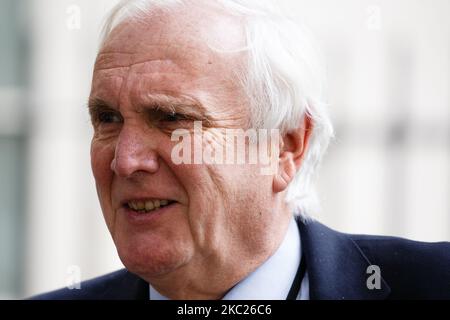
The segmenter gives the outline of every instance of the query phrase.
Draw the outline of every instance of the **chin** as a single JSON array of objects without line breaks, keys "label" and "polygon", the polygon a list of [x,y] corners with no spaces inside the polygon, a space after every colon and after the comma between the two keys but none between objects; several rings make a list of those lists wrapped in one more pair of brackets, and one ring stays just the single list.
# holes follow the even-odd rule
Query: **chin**
[{"label": "chin", "polygon": [[129,271],[146,279],[166,275],[187,263],[192,255],[190,251],[185,248],[171,244],[167,241],[163,243],[154,239],[142,239],[142,237],[135,237],[131,239],[119,239],[116,243],[117,250],[119,257],[124,265]]}]

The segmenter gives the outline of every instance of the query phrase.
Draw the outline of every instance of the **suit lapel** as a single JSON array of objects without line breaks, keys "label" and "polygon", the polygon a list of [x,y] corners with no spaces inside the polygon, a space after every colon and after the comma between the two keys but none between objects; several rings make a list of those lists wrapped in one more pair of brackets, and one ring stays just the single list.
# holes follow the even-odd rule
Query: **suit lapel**
[{"label": "suit lapel", "polygon": [[136,275],[124,269],[122,274],[115,279],[110,282],[108,286],[102,293],[100,299],[115,300],[149,300],[149,284],[145,281]]},{"label": "suit lapel", "polygon": [[383,278],[381,281],[381,289],[377,289],[369,290],[366,283],[371,274],[366,273],[368,267],[371,263],[352,239],[348,235],[334,231],[315,221],[303,222],[297,219],[300,231],[302,250],[306,261],[309,280],[310,300],[329,299],[354,299],[363,300],[367,299],[376,300],[386,299],[391,290]]}]

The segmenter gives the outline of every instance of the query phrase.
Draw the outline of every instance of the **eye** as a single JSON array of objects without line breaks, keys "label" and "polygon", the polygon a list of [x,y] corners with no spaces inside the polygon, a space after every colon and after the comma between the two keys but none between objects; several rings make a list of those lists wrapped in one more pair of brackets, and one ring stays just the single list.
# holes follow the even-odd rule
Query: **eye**
[{"label": "eye", "polygon": [[175,113],[166,113],[162,119],[162,121],[169,122],[176,122],[184,120],[187,120],[186,116],[185,116],[181,114]]},{"label": "eye", "polygon": [[181,115],[177,113],[170,113],[168,114],[167,114],[163,120],[163,121],[172,122],[176,122],[180,120],[184,120],[185,118]]},{"label": "eye", "polygon": [[121,123],[122,121],[122,117],[116,113],[111,111],[102,111],[98,116],[98,121],[101,123]]},{"label": "eye", "polygon": [[147,113],[147,117],[149,124],[157,126],[161,128],[161,129],[166,128],[172,128],[175,126],[185,126],[188,122],[193,120],[192,117],[182,113],[178,113],[172,110],[162,110],[162,108],[151,108],[144,111]]}]

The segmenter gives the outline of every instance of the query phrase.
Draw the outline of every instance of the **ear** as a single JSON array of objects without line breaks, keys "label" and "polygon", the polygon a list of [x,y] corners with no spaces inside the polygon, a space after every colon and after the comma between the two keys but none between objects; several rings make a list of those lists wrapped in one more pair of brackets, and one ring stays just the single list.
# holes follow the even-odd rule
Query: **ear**
[{"label": "ear", "polygon": [[302,165],[313,129],[313,122],[309,115],[304,115],[301,126],[298,128],[289,132],[283,136],[280,150],[278,170],[273,179],[273,191],[276,193],[286,190],[289,184],[294,178],[296,173]]}]

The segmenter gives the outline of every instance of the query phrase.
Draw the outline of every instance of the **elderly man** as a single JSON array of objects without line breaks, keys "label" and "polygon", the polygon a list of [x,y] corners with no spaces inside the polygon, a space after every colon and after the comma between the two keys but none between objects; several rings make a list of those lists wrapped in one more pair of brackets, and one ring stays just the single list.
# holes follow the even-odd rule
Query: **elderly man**
[{"label": "elderly man", "polygon": [[[92,168],[104,217],[120,257],[126,269],[82,283],[80,290],[63,289],[36,297],[40,299],[353,299],[450,298],[450,245],[419,243],[395,238],[347,235],[333,231],[309,218],[313,196],[310,186],[311,176],[332,135],[332,128],[322,98],[322,74],[315,50],[302,30],[284,17],[270,2],[258,0],[165,0],[122,1],[111,13],[105,27],[104,38],[96,61],[89,104],[94,131],[91,148]],[[228,132],[243,132],[244,150],[238,144],[239,139],[229,139]],[[256,161],[250,161],[252,147],[258,147]],[[268,155],[269,162],[262,161],[260,154]],[[204,160],[209,149],[212,161]],[[227,156],[226,161],[219,159],[224,152]],[[243,153],[245,162],[236,160]]]}]

